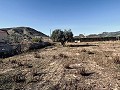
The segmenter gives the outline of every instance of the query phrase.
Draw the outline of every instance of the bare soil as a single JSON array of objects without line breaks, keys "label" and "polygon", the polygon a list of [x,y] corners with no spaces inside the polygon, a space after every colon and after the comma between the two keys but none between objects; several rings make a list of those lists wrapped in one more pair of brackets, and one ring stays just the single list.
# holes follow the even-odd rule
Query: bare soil
[{"label": "bare soil", "polygon": [[113,41],[115,42],[109,41],[105,41],[107,42],[96,42],[68,43],[67,42],[66,47],[61,47],[63,46],[58,45],[51,47],[49,47],[31,52],[23,53],[23,54],[4,59],[0,59],[0,90],[120,90],[120,41]]}]

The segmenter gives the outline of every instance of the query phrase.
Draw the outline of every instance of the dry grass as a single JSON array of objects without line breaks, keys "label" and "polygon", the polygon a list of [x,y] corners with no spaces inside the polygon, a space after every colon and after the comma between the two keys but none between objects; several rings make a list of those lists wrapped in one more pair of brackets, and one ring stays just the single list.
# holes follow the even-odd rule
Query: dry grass
[{"label": "dry grass", "polygon": [[7,90],[15,90],[15,88],[21,90],[32,90],[84,90],[120,90],[120,81],[119,83],[120,70],[117,68],[120,63],[120,47],[120,42],[116,41],[117,42],[113,42],[109,41],[111,42],[95,42],[79,43],[73,43],[71,44],[75,47],[67,47],[55,46],[52,48],[47,48],[41,49],[35,52],[31,52],[16,56],[8,58],[2,60],[2,63],[0,63],[0,86],[1,84],[0,89]]}]

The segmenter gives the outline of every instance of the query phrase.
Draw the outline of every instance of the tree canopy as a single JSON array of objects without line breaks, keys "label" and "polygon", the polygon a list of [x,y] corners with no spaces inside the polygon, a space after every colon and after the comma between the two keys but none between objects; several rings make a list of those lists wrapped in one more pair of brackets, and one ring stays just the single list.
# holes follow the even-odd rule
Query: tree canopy
[{"label": "tree canopy", "polygon": [[73,34],[71,30],[72,29],[66,30],[66,28],[63,32],[61,29],[56,29],[52,32],[51,39],[55,42],[61,42],[61,43],[63,46],[66,41],[71,42],[73,39]]}]

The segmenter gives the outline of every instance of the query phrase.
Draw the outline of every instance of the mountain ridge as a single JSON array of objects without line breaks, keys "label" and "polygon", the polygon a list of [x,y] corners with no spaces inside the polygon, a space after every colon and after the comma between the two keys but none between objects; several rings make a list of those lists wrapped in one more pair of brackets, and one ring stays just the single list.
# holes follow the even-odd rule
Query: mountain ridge
[{"label": "mountain ridge", "polygon": [[115,31],[117,32],[103,32],[99,34],[90,34],[85,37],[116,37],[120,36],[120,31]]}]

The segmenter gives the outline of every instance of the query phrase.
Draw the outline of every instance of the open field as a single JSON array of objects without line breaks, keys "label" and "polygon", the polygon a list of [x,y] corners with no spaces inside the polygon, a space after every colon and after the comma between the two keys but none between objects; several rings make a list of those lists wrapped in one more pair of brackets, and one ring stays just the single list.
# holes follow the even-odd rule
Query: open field
[{"label": "open field", "polygon": [[66,47],[63,47],[57,44],[56,46],[49,47],[42,49],[40,49],[36,51],[24,53],[23,54],[4,59],[0,59],[0,90],[120,90],[120,41],[113,41],[115,42],[109,41],[105,41],[107,42],[95,42],[69,43],[68,42]]}]

